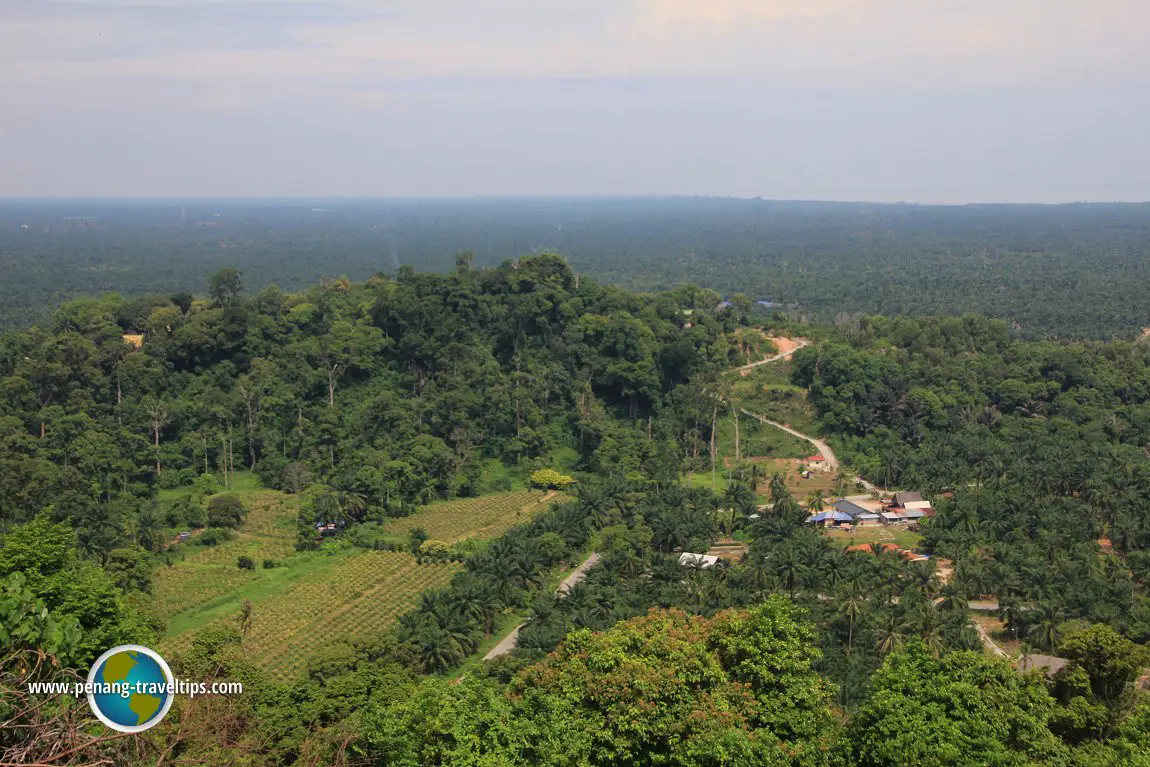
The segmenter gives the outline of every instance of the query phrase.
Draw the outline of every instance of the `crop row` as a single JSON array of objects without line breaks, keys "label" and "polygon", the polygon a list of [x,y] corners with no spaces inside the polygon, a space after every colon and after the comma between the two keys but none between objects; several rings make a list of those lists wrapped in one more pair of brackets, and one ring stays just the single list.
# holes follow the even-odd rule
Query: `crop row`
[{"label": "crop row", "polygon": [[446,585],[459,568],[456,564],[423,565],[413,570],[406,570],[387,580],[352,602],[345,603],[307,630],[287,638],[259,659],[277,679],[285,679],[299,676],[309,659],[318,650],[341,640],[379,635],[389,629],[395,621],[415,604],[423,591]]},{"label": "crop row", "polygon": [[385,529],[390,533],[401,534],[413,527],[422,527],[432,539],[450,541],[468,537],[491,538],[498,536],[514,525],[527,520],[545,507],[544,495],[537,491],[528,490],[436,504],[425,509],[413,516],[389,521]]},{"label": "crop row", "polygon": [[[412,555],[401,552],[369,552],[353,556],[334,566],[315,580],[299,583],[280,593],[261,599],[254,605],[252,629],[244,644],[246,654],[268,668],[279,679],[298,675],[315,650],[340,639],[381,633],[413,605],[425,589],[445,585],[460,568],[454,564],[418,565]],[[164,643],[164,650],[177,653],[188,648],[195,631],[189,631]],[[230,617],[214,620],[217,625],[235,619]]]}]

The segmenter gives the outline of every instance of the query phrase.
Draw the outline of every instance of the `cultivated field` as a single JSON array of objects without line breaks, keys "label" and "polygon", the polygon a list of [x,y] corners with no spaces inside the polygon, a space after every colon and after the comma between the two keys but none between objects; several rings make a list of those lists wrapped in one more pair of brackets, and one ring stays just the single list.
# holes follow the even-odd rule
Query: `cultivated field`
[{"label": "cultivated field", "polygon": [[[210,624],[236,623],[244,599],[252,602],[252,625],[244,642],[245,654],[281,680],[300,676],[308,658],[323,647],[349,638],[377,635],[387,630],[399,616],[411,608],[424,590],[444,586],[463,566],[452,563],[419,564],[410,553],[348,549],[294,553],[296,499],[274,492],[247,496],[251,511],[235,540],[187,554],[186,559],[157,571],[154,592],[158,612],[168,618],[169,635],[161,649],[176,654],[188,648],[196,632]],[[401,535],[414,526],[425,528],[433,539],[452,541],[470,537],[491,539],[529,518],[555,500],[558,494],[523,491],[435,504],[412,516],[388,522],[387,531]],[[253,557],[257,570],[240,570],[235,563],[240,554]],[[281,559],[283,566],[265,570],[260,567],[263,558]]]},{"label": "cultivated field", "polygon": [[431,539],[452,542],[468,537],[487,538],[497,537],[515,525],[526,521],[556,498],[554,493],[544,493],[538,490],[525,490],[514,492],[468,499],[437,503],[426,507],[417,515],[391,520],[384,525],[385,531],[394,534],[406,534],[413,526],[425,529]]},{"label": "cultivated field", "polygon": [[245,493],[244,502],[248,509],[248,515],[234,539],[209,547],[194,545],[194,538],[182,547],[182,552],[171,554],[172,566],[159,568],[153,576],[153,598],[156,614],[165,619],[229,594],[245,585],[259,580],[265,572],[238,569],[237,557],[248,556],[260,567],[264,559],[281,560],[293,553],[296,536],[295,524],[298,499],[275,491]]}]

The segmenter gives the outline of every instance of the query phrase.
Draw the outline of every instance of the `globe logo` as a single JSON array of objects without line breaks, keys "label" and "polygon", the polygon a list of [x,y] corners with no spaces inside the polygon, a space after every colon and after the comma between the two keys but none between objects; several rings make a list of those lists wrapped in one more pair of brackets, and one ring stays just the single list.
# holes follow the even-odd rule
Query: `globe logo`
[{"label": "globe logo", "polygon": [[93,665],[88,676],[88,702],[93,712],[106,726],[120,732],[137,733],[149,729],[159,723],[169,711],[173,702],[174,680],[171,670],[163,658],[151,649],[138,645],[120,645],[102,654]]}]

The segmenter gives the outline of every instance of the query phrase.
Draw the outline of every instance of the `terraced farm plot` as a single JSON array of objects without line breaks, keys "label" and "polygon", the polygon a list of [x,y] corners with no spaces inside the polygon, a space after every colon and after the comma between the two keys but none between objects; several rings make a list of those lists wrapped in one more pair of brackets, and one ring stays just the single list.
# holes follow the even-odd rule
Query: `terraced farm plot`
[{"label": "terraced farm plot", "polygon": [[295,497],[276,492],[248,493],[244,499],[249,514],[233,539],[212,547],[186,546],[183,560],[176,559],[171,567],[160,567],[153,576],[153,599],[157,615],[166,619],[226,595],[261,578],[260,572],[238,569],[237,558],[245,555],[251,557],[258,567],[264,559],[280,560],[293,552],[296,535],[295,523],[298,502]]},{"label": "terraced farm plot", "polygon": [[423,527],[431,539],[453,542],[468,537],[489,539],[497,537],[515,525],[525,522],[558,498],[556,493],[543,493],[537,490],[526,490],[514,492],[433,504],[416,515],[389,521],[383,528],[391,534],[405,534],[413,527]]},{"label": "terraced farm plot", "polygon": [[[329,557],[334,561],[331,566],[310,578],[296,582],[284,590],[253,602],[252,630],[244,642],[245,653],[279,679],[289,679],[301,675],[308,658],[318,650],[335,642],[359,636],[373,636],[386,631],[396,619],[414,605],[424,590],[445,586],[463,566],[454,563],[418,564],[411,554],[400,552],[363,552],[343,557]],[[175,653],[187,649],[196,630],[189,630],[165,642],[164,650]],[[220,624],[235,620],[233,610],[209,623]]]},{"label": "terraced farm plot", "polygon": [[[453,563],[419,564],[410,553],[347,549],[333,553],[309,552],[292,554],[281,568],[247,571],[236,568],[236,558],[245,553],[258,563],[262,557],[281,558],[294,550],[296,504],[273,492],[279,502],[252,508],[238,539],[199,553],[157,575],[156,597],[169,621],[169,637],[162,645],[163,651],[177,654],[187,649],[195,633],[207,625],[234,622],[244,599],[252,601],[253,626],[244,644],[246,654],[278,679],[287,680],[303,674],[307,659],[320,649],[337,641],[381,634],[414,605],[424,590],[445,586],[463,566]],[[435,504],[409,517],[389,521],[387,531],[401,535],[414,526],[424,527],[432,538],[450,541],[471,537],[490,539],[525,521],[562,496],[557,493],[519,491],[473,499]]]}]

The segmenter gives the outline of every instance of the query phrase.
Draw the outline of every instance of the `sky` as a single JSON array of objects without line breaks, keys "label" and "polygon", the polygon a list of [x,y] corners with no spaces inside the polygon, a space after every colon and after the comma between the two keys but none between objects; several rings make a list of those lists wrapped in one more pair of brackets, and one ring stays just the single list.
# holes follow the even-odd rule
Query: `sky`
[{"label": "sky", "polygon": [[438,0],[0,0],[0,196],[231,196],[691,195],[938,203],[1150,200],[1150,3],[1141,0]]}]

